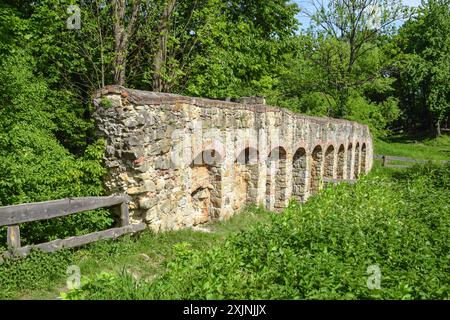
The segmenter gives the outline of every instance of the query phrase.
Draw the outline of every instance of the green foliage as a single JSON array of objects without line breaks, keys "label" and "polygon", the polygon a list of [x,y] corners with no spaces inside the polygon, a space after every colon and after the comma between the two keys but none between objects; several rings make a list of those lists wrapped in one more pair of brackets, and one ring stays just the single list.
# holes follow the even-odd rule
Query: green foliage
[{"label": "green foliage", "polygon": [[359,122],[368,125],[373,136],[378,137],[385,137],[391,132],[387,129],[390,124],[399,117],[400,113],[396,99],[391,97],[381,103],[371,102],[366,99],[362,96],[356,94],[348,98],[347,105],[349,113],[346,117],[347,119]]},{"label": "green foliage", "polygon": [[103,97],[100,102],[100,105],[104,108],[111,108],[112,106],[112,101],[108,98]]},{"label": "green foliage", "polygon": [[[56,99],[61,93],[52,91],[43,79],[33,73],[32,66],[35,60],[21,51],[15,55],[10,56],[0,64],[0,81],[4,84],[0,89],[0,177],[0,205],[7,205],[89,195],[101,195],[103,191],[101,179],[105,171],[102,165],[104,142],[100,140],[86,148],[83,156],[76,157],[63,147],[58,138],[70,122],[76,127],[76,122],[72,121],[74,116],[70,111],[61,113],[53,110],[64,109],[65,99]],[[58,237],[83,233],[89,230],[97,230],[111,225],[113,221],[109,212],[104,210],[43,222],[25,224],[21,231],[25,243],[32,241],[41,241]],[[70,133],[66,136],[74,142],[76,133]]]},{"label": "green foliage", "polygon": [[397,88],[397,92],[402,106],[410,120],[410,127],[422,126],[431,124],[435,126],[450,117],[450,86],[448,80],[450,76],[450,40],[448,36],[450,32],[450,0],[429,0],[424,3],[416,16],[407,22],[400,30],[396,40],[398,48],[393,52],[397,55],[397,66],[399,70]]},{"label": "green foliage", "polygon": [[[273,215],[271,224],[260,224],[229,238],[221,245],[206,249],[194,249],[182,242],[175,247],[176,257],[167,264],[168,271],[161,277],[149,283],[118,274],[105,279],[94,279],[80,290],[68,293],[64,298],[71,299],[142,299],[380,299],[450,299],[449,272],[449,249],[450,222],[448,197],[450,176],[450,167],[427,165],[389,174],[376,171],[355,185],[342,184],[334,188],[325,189],[302,206],[292,202],[282,215]],[[370,290],[367,286],[367,268],[372,265],[379,265],[381,272],[381,289]]]},{"label": "green foliage", "polygon": [[[105,272],[98,274],[91,278],[85,276],[82,280],[82,289],[75,289],[68,292],[64,292],[60,295],[62,299],[69,300],[101,299],[105,296],[116,296],[117,288],[121,288],[121,300],[132,300],[145,299],[145,292],[142,288],[129,273],[124,272],[118,277],[113,274]],[[90,296],[92,292],[94,296]],[[95,293],[98,292],[98,295]]]},{"label": "green foliage", "polygon": [[47,288],[55,281],[60,279],[66,275],[66,270],[72,259],[72,253],[68,250],[50,254],[39,251],[33,251],[26,259],[14,260],[6,260],[0,267],[0,299],[10,299],[15,297],[17,291],[27,292],[36,289]]},{"label": "green foliage", "polygon": [[369,125],[373,135],[377,137],[382,137],[387,135],[393,122],[398,119],[401,113],[397,100],[393,95],[393,79],[384,75],[386,66],[390,63],[389,57],[386,53],[387,45],[381,37],[372,43],[363,44],[363,51],[353,63],[351,70],[345,62],[350,59],[351,47],[343,40],[330,37],[316,37],[312,34],[298,35],[297,39],[289,41],[288,51],[279,62],[275,72],[277,76],[268,97],[269,102],[299,112],[311,115],[344,118]]},{"label": "green foliage", "polygon": [[[234,0],[227,3],[222,1],[210,0],[193,10],[192,18],[188,11],[192,10],[191,4],[181,1],[178,10],[187,10],[178,12],[174,33],[180,32],[180,36],[171,39],[174,52],[190,49],[186,55],[174,55],[170,61],[165,76],[170,85],[172,91],[188,95],[209,97],[213,98],[236,97],[252,95],[267,95],[275,84],[276,80],[272,71],[280,62],[280,57],[287,49],[285,39],[291,37],[296,28],[295,14],[299,11],[297,6],[285,0],[255,1]],[[190,28],[186,29],[182,22],[187,18]],[[144,81],[150,82],[151,78]]]},{"label": "green foliage", "polygon": [[398,156],[427,160],[449,160],[450,140],[450,136],[444,136],[434,139],[426,138],[420,134],[415,136],[392,136],[385,140],[375,139],[375,154]]},{"label": "green foliage", "polygon": [[[105,240],[93,243],[73,251],[66,250],[51,254],[44,254],[37,252],[25,259],[16,261],[9,261],[4,265],[0,267],[0,271],[5,277],[0,276],[0,291],[5,293],[2,297],[10,299],[39,299],[46,298],[55,299],[65,284],[67,278],[66,269],[69,265],[76,265],[80,267],[83,282],[88,286],[97,284],[102,287],[109,285],[112,281],[104,281],[104,275],[116,279],[120,274],[120,281],[125,282],[138,278],[142,280],[150,280],[166,271],[166,262],[192,249],[200,249],[205,248],[205,242],[212,246],[222,244],[225,238],[232,234],[245,230],[256,223],[261,222],[268,223],[271,213],[259,210],[251,209],[240,214],[225,222],[218,222],[208,226],[213,232],[209,233],[186,230],[156,234],[147,230],[134,236],[128,235],[116,240]],[[47,266],[47,260],[59,268],[55,272]],[[84,296],[84,292],[69,292],[69,296],[73,298],[79,294]],[[37,280],[27,287],[30,275]],[[110,295],[117,291],[117,287],[111,287]],[[131,295],[134,289],[133,285],[130,290],[126,295]],[[30,274],[21,274],[32,270]],[[45,272],[48,267],[51,273]],[[43,259],[35,257],[39,254]],[[103,293],[100,289],[99,296]],[[125,288],[125,284],[120,286]]]}]

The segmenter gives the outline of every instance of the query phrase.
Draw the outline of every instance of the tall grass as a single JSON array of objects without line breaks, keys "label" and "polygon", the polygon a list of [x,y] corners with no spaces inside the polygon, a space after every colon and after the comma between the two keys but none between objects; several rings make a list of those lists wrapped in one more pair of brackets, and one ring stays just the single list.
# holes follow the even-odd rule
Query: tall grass
[{"label": "tall grass", "polygon": [[[450,252],[449,248],[450,224],[450,167],[427,165],[415,167],[409,170],[387,174],[376,170],[353,186],[344,184],[323,191],[303,205],[292,203],[281,215],[273,215],[271,223],[261,223],[230,237],[222,244],[207,248],[193,248],[187,243],[180,243],[175,246],[175,258],[166,262],[167,271],[152,281],[137,280],[125,273],[103,274],[86,279],[82,289],[69,292],[63,297],[70,299],[450,299]],[[376,266],[380,271],[381,288],[375,289],[366,285],[372,275],[370,266]]]},{"label": "tall grass", "polygon": [[450,160],[450,136],[444,136],[434,139],[429,139],[421,137],[406,137],[403,136],[399,137],[392,137],[386,141],[379,140],[375,141],[375,153],[378,154],[385,155],[409,157],[418,159],[431,160]]}]

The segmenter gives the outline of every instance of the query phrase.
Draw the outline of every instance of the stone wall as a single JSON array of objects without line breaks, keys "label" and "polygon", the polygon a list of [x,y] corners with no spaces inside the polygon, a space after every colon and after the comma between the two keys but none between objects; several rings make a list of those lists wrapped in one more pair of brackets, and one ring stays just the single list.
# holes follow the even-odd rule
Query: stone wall
[{"label": "stone wall", "polygon": [[345,179],[354,179],[370,170],[372,166],[372,140],[368,127],[351,121],[305,116],[285,109],[250,103],[264,99],[245,99],[247,104],[133,90],[118,86],[108,86],[96,93],[93,100],[97,108],[95,115],[99,135],[106,139],[106,164],[109,169],[105,182],[109,193],[128,193],[133,199],[130,205],[132,222],[145,221],[154,231],[173,230],[188,227],[214,220],[226,219],[247,205],[253,203],[274,210],[281,210],[292,197],[304,202],[322,188],[324,178]]}]

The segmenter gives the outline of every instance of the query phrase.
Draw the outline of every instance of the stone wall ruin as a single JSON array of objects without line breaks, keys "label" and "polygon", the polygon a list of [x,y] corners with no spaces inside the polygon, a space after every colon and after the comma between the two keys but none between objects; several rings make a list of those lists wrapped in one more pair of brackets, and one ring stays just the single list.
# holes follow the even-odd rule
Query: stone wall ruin
[{"label": "stone wall ruin", "polygon": [[98,132],[106,141],[106,164],[108,168],[105,184],[109,194],[126,193],[131,196],[130,210],[132,223],[144,221],[155,231],[175,230],[190,227],[210,221],[226,219],[250,204],[259,205],[271,210],[280,210],[286,206],[291,197],[303,202],[323,188],[323,179],[355,179],[369,171],[372,166],[373,145],[368,127],[351,121],[306,116],[283,109],[255,103],[264,103],[262,99],[244,99],[242,103],[187,97],[177,95],[133,90],[118,86],[108,86],[95,93],[94,102],[97,108],[95,115]]}]

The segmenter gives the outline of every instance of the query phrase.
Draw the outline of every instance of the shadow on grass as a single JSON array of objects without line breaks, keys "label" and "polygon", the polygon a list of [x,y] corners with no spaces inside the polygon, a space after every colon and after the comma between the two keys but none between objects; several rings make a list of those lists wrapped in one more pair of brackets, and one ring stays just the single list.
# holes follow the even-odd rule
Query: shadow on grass
[{"label": "shadow on grass", "polygon": [[426,132],[421,132],[423,133],[405,134],[399,134],[393,135],[385,138],[379,139],[381,140],[388,143],[405,143],[403,144],[409,143],[413,144],[414,143],[422,143],[431,139],[435,138],[434,136]]}]

